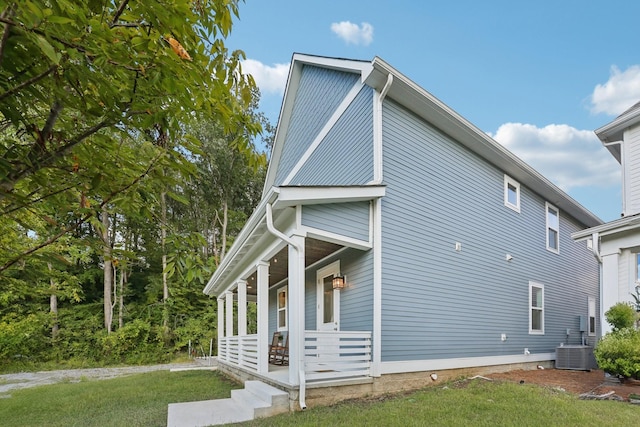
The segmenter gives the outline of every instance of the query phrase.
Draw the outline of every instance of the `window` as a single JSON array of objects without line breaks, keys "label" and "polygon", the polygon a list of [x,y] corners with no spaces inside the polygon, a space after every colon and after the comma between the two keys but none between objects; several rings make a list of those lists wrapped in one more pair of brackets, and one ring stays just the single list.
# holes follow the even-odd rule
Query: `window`
[{"label": "window", "polygon": [[547,250],[557,253],[559,252],[559,212],[557,208],[550,204],[546,202],[546,214],[547,244]]},{"label": "window", "polygon": [[543,285],[531,282],[529,284],[529,304],[530,308],[529,313],[529,334],[544,334],[544,289]]},{"label": "window", "polygon": [[520,184],[505,174],[504,177],[504,204],[515,211],[520,213]]},{"label": "window", "polygon": [[588,297],[588,336],[596,336],[596,300],[592,297]]},{"label": "window", "polygon": [[287,330],[287,286],[280,288],[277,292],[277,325],[278,331]]}]

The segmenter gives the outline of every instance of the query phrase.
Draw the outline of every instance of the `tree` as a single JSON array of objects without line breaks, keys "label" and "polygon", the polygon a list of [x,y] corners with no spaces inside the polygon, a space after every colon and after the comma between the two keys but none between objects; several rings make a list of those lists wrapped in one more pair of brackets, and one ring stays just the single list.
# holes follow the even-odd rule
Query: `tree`
[{"label": "tree", "polygon": [[[1,273],[26,255],[36,252],[86,221],[95,220],[102,208],[141,181],[159,164],[160,157],[148,149],[149,157],[136,159],[139,167],[126,181],[108,179],[121,170],[114,162],[124,139],[140,143],[153,127],[160,125],[170,140],[181,143],[158,148],[173,161],[167,165],[177,168],[184,164],[182,153],[199,149],[182,135],[185,124],[199,115],[218,122],[230,133],[256,132],[260,126],[244,113],[251,98],[252,82],[237,72],[242,52],[228,52],[223,43],[238,12],[238,0],[179,0],[146,2],[81,0],[27,0],[19,2],[0,2],[0,22],[4,26],[0,44],[0,211],[5,219],[19,220],[17,211],[27,208],[39,215],[39,208],[44,202],[54,205],[74,218],[66,226],[54,229],[35,246],[12,254],[0,268]],[[237,145],[248,147],[246,140],[238,138]]]}]

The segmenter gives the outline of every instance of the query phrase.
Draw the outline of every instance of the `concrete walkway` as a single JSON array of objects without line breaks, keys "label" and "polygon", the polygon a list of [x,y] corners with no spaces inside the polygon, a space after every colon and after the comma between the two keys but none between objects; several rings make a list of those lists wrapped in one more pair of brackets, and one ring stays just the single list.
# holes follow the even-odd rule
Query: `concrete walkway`
[{"label": "concrete walkway", "polygon": [[163,370],[176,370],[212,368],[217,367],[217,361],[214,357],[212,360],[195,359],[190,362],[141,366],[135,366],[104,368],[73,369],[65,370],[26,372],[0,375],[0,394],[9,392],[13,390],[28,388],[44,385],[65,382],[80,382],[83,378],[92,379],[106,379],[135,374]]}]

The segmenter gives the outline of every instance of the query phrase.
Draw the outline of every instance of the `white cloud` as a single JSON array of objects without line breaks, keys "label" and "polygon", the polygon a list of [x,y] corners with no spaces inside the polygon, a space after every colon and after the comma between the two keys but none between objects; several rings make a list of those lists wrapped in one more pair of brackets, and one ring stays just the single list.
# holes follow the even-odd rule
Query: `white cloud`
[{"label": "white cloud", "polygon": [[275,64],[271,66],[266,65],[259,61],[251,59],[242,60],[242,69],[244,74],[251,74],[260,90],[263,95],[268,93],[275,94],[282,94],[284,90],[289,71],[290,64]]},{"label": "white cloud", "polygon": [[640,100],[640,65],[634,65],[621,72],[618,67],[612,65],[609,79],[606,83],[596,85],[591,96],[591,112],[595,114],[600,113],[605,113],[611,115],[619,115]]},{"label": "white cloud", "polygon": [[349,21],[343,21],[341,22],[331,24],[331,30],[348,44],[362,45],[367,46],[373,41],[373,33],[374,29],[372,25],[364,21],[360,26]]},{"label": "white cloud", "polygon": [[569,192],[572,188],[581,187],[606,187],[618,184],[620,180],[620,166],[602,145],[598,139],[592,131],[580,130],[564,124],[557,125],[553,124],[540,128],[530,124],[514,123],[507,123],[502,125],[492,137],[565,191]]}]

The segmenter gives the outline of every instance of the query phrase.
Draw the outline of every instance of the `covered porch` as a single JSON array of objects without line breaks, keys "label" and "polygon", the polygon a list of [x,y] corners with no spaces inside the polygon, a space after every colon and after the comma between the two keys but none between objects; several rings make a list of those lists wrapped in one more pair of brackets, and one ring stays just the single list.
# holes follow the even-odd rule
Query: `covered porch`
[{"label": "covered porch", "polygon": [[[345,256],[371,253],[373,246],[375,205],[384,193],[384,186],[343,187],[335,191],[322,189],[279,188],[271,191],[252,216],[203,292],[217,296],[218,308],[218,360],[220,364],[241,371],[245,378],[259,378],[285,388],[298,390],[302,407],[305,387],[331,383],[372,379],[375,374],[375,342],[373,329],[359,330],[357,322],[341,321],[340,308],[343,295],[356,294],[366,287],[370,293],[372,285],[368,280],[354,286],[341,268],[341,262]],[[311,226],[303,217],[303,207],[310,204],[335,207],[337,203],[356,203],[350,208],[365,212],[354,220],[355,229],[364,230],[361,235],[337,232],[328,228]],[[270,349],[275,332],[282,335],[288,363],[270,364]],[[342,278],[334,284],[335,277]]]}]

